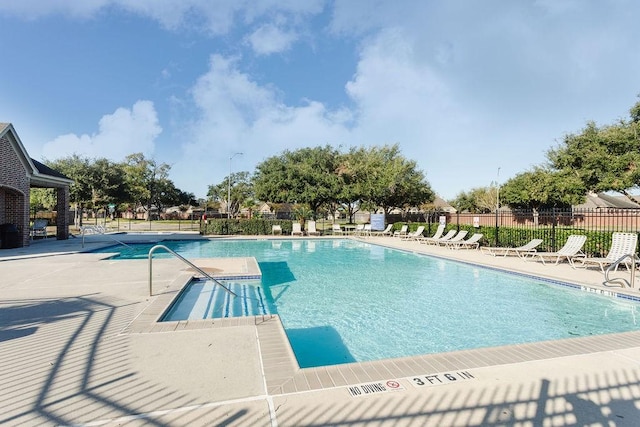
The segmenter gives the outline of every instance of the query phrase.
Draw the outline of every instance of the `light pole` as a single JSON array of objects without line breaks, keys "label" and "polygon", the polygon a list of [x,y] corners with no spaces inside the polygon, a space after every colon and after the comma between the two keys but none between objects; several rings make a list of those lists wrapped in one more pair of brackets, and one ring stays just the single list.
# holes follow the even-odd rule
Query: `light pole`
[{"label": "light pole", "polygon": [[496,188],[496,200],[495,221],[495,244],[496,248],[498,245],[499,219],[499,212],[498,214],[499,206],[499,193],[500,189],[499,180],[500,167],[499,166],[497,171]]},{"label": "light pole", "polygon": [[243,155],[243,153],[241,152],[237,152],[235,153],[229,157],[229,167],[228,188],[227,209],[228,220],[230,218],[231,200],[230,196],[231,186],[231,162],[234,157],[238,155]]}]

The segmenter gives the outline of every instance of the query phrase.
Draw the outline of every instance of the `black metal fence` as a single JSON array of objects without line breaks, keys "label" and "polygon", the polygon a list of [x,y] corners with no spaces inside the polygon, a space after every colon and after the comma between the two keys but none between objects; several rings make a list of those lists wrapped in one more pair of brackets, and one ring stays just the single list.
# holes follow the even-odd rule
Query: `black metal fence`
[{"label": "black metal fence", "polygon": [[538,211],[528,210],[506,210],[485,214],[463,213],[430,213],[404,217],[409,222],[426,223],[425,234],[434,233],[443,216],[446,220],[447,228],[468,229],[470,233],[477,232],[484,234],[483,245],[513,247],[522,245],[534,238],[540,238],[545,241],[541,246],[542,250],[555,251],[564,245],[568,236],[572,234],[588,235],[584,250],[590,256],[604,256],[610,247],[612,232],[640,232],[640,209],[554,209]]}]

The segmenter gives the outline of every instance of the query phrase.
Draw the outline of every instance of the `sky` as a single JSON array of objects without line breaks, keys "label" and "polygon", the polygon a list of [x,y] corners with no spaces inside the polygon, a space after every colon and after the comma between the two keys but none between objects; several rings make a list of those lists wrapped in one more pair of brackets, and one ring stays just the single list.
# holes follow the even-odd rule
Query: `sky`
[{"label": "sky", "polygon": [[0,76],[0,122],[11,122],[31,158],[45,162],[75,154],[118,161],[135,152],[171,166],[170,178],[179,189],[205,198],[208,186],[222,183],[230,172],[253,171],[257,164],[286,150],[329,145],[345,152],[351,147],[398,144],[404,157],[415,161],[434,191],[447,201],[468,190],[503,182],[546,161],[545,153],[560,144],[566,134],[579,133],[590,120],[602,126],[627,118],[640,93],[640,2],[633,0],[203,0],[0,0],[0,50],[3,60]]}]

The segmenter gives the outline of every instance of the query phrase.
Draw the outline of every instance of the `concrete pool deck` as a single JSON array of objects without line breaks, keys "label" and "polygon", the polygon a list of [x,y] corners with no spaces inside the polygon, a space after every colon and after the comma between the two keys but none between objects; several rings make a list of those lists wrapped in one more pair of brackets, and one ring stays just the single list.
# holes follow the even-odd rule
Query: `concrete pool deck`
[{"label": "concrete pool deck", "polygon": [[[148,260],[121,262],[105,259],[105,254],[83,253],[81,239],[37,241],[27,248],[0,250],[0,425],[208,425],[266,426],[377,425],[387,426],[524,425],[638,425],[640,420],[640,332],[590,337],[308,369],[298,369],[276,316],[157,324],[156,318],[190,275],[178,259],[153,260],[153,297],[149,297]],[[451,250],[388,237],[367,238],[369,242],[586,285],[595,290],[618,291],[601,285],[603,274],[596,270],[571,269],[567,264],[551,265],[523,261],[516,257],[494,257],[469,250]],[[110,236],[86,236],[85,250],[113,244]],[[157,240],[159,235],[116,235],[119,241]],[[196,234],[163,234],[159,238],[201,238]],[[629,294],[640,296],[636,289]]]}]

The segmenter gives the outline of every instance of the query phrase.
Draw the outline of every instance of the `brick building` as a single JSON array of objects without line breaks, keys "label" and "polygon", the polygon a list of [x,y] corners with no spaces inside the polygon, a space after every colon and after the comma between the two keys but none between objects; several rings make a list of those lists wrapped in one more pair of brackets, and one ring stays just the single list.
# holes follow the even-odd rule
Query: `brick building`
[{"label": "brick building", "polygon": [[67,239],[69,235],[69,187],[73,181],[56,171],[29,157],[13,126],[9,123],[0,123],[0,225],[7,224],[12,224],[16,226],[19,234],[19,246],[28,246],[30,241],[29,224],[30,188],[55,188],[57,192],[57,208],[56,233],[57,239]]}]

